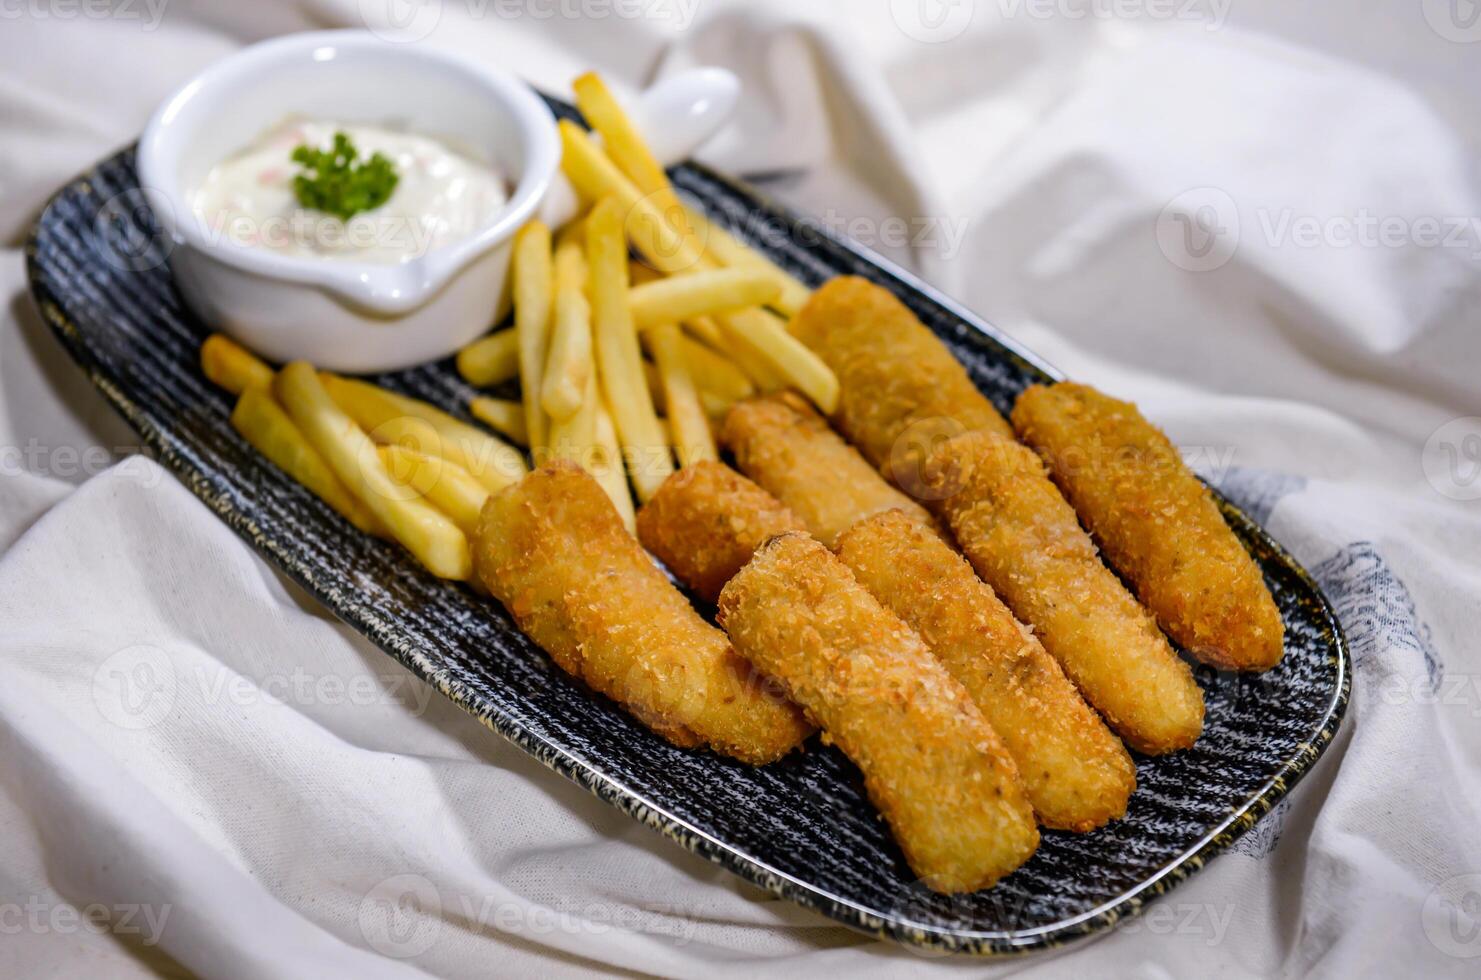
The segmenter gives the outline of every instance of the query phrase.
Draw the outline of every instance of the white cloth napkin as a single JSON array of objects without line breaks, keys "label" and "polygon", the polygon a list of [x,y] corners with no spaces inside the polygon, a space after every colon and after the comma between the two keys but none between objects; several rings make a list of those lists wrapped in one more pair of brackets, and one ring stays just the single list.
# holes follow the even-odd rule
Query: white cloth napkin
[{"label": "white cloth napkin", "polygon": [[[107,8],[47,2],[0,10],[0,285],[0,764],[0,975],[202,975],[227,977],[564,975],[604,968],[675,976],[838,971],[860,976],[936,971],[1154,975],[1474,974],[1481,964],[1481,851],[1477,838],[1481,741],[1481,329],[1481,23],[1466,0],[1361,7],[1332,2],[949,0],[726,4],[676,0],[424,3],[386,0],[119,2]],[[1339,739],[1304,783],[1229,854],[1104,938],[1066,951],[995,964],[934,958],[862,938],[694,858],[535,764],[454,708],[271,571],[166,473],[130,452],[137,444],[48,336],[24,292],[21,246],[27,225],[59,182],[135,136],[158,99],[207,62],[273,32],[365,24],[473,52],[557,92],[588,66],[631,88],[690,63],[726,64],[747,84],[741,116],[703,155],[726,169],[760,175],[773,194],[914,268],[1073,375],[1134,400],[1312,570],[1337,606],[1357,661],[1352,704]]]}]

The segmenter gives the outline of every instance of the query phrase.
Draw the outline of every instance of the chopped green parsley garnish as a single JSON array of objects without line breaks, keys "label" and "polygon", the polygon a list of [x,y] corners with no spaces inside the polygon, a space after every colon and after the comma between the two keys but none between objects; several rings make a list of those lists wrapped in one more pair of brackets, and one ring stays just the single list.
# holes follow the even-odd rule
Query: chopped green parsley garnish
[{"label": "chopped green parsley garnish", "polygon": [[334,134],[332,149],[322,150],[303,144],[293,151],[291,159],[304,167],[294,178],[293,187],[298,202],[305,207],[334,215],[346,221],[358,213],[379,207],[389,199],[399,180],[391,161],[377,151],[367,160],[359,161],[357,150],[347,134],[341,131]]}]

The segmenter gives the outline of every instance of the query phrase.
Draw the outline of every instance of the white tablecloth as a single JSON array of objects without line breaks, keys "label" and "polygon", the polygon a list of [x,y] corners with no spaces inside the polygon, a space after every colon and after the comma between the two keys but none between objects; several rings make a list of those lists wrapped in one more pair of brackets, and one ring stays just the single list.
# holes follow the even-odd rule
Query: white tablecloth
[{"label": "white tablecloth", "polygon": [[[1481,848],[1478,839],[1481,680],[1481,8],[1466,0],[1361,5],[1326,0],[873,0],[735,5],[678,0],[253,2],[0,3],[0,452],[0,974],[29,977],[196,972],[212,976],[557,975],[603,968],[678,975],[837,971],[859,976],[914,971],[1242,975],[1412,972],[1474,976],[1481,967]],[[135,136],[155,103],[195,70],[245,43],[285,30],[385,22],[388,11],[417,42],[471,50],[557,92],[587,66],[634,87],[689,62],[725,63],[746,79],[744,111],[704,156],[729,169],[768,176],[773,193],[910,265],[1071,374],[1134,399],[1313,571],[1338,607],[1357,662],[1352,705],[1338,740],[1304,783],[1241,844],[1139,918],[1092,944],[996,965],[934,959],[868,940],[752,888],[612,811],[481,728],[282,580],[151,462],[43,328],[24,289],[21,244],[30,222],[59,183]]]}]

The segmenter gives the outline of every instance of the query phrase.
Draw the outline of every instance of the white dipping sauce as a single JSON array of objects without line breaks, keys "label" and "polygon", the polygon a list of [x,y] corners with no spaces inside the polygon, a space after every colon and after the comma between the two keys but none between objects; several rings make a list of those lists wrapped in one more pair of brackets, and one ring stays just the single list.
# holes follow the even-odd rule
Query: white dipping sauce
[{"label": "white dipping sauce", "polygon": [[[412,260],[432,249],[466,239],[489,224],[507,202],[506,182],[498,172],[434,139],[373,126],[317,121],[291,120],[265,134],[248,149],[216,165],[190,197],[192,210],[209,240],[222,240],[292,256],[380,264],[395,264]],[[290,155],[301,143],[328,150],[336,132],[345,132],[358,152],[356,163],[367,161],[377,151],[390,160],[399,179],[389,199],[380,207],[358,213],[348,220],[300,206],[293,192],[293,177],[303,169]]]}]

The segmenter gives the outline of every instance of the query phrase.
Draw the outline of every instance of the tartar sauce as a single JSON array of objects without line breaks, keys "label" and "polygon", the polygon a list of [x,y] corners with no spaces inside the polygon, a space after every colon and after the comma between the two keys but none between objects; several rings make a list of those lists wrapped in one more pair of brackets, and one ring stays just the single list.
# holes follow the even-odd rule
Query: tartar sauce
[{"label": "tartar sauce", "polygon": [[[379,264],[396,264],[414,259],[434,248],[466,239],[489,223],[507,201],[507,185],[500,173],[432,138],[373,126],[319,121],[290,120],[268,132],[246,150],[217,164],[191,196],[191,209],[208,237],[295,256]],[[399,178],[390,199],[380,207],[354,215],[348,221],[300,206],[293,192],[293,178],[301,169],[289,156],[304,142],[316,148],[329,149],[336,131],[348,134],[362,162],[378,151],[391,161]]]}]

